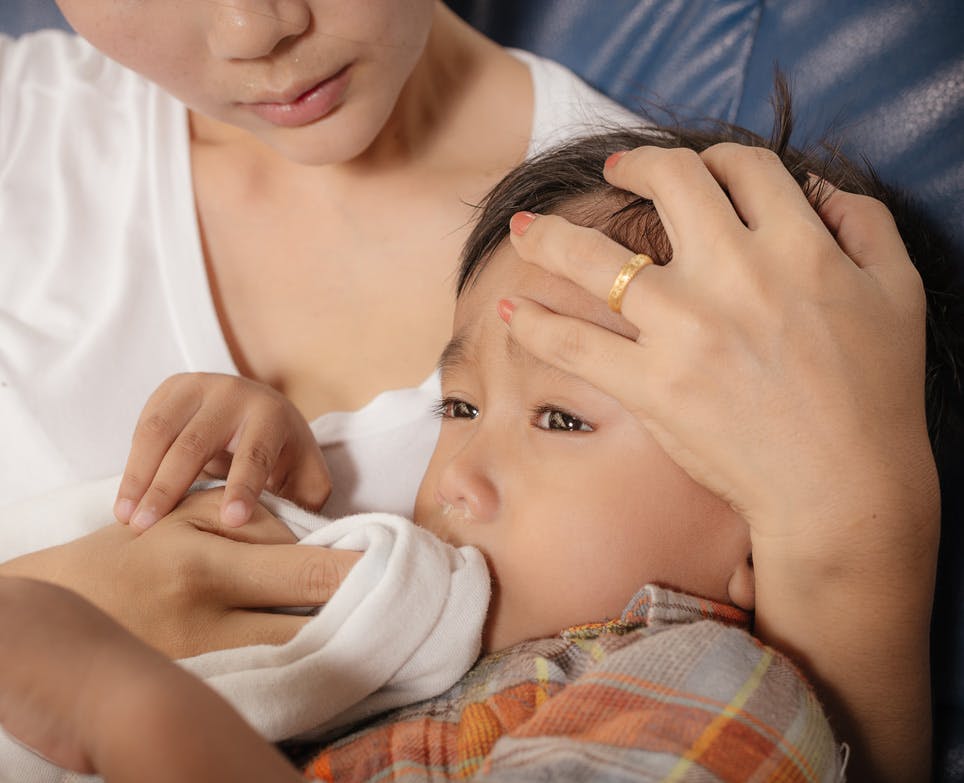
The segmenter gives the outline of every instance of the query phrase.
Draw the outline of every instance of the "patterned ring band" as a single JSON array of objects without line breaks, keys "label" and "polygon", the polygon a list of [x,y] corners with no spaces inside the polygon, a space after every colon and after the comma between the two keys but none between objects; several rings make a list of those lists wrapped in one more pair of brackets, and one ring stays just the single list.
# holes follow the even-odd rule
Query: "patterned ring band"
[{"label": "patterned ring band", "polygon": [[651,257],[642,253],[638,253],[625,263],[618,274],[610,290],[608,297],[608,306],[614,313],[620,313],[623,297],[627,287],[639,270],[655,262]]}]

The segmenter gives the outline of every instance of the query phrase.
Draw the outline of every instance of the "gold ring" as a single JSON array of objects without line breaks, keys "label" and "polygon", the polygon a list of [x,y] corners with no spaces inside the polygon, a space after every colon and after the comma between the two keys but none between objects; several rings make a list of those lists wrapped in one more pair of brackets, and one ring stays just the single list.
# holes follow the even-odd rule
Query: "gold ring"
[{"label": "gold ring", "polygon": [[654,260],[646,254],[638,253],[625,263],[619,272],[610,290],[608,297],[608,306],[614,313],[620,313],[623,296],[628,285],[639,271],[646,266],[654,264]]}]

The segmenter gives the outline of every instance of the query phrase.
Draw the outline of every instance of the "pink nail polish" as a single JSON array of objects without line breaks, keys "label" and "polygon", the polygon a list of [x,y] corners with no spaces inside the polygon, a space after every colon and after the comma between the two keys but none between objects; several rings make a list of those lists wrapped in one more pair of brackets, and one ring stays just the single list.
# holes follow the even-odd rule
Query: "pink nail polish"
[{"label": "pink nail polish", "polygon": [[603,168],[610,168],[616,164],[629,150],[622,150],[612,153],[606,160]]},{"label": "pink nail polish", "polygon": [[520,236],[524,235],[531,224],[536,218],[535,213],[525,211],[515,213],[510,220],[510,229],[512,233]]},{"label": "pink nail polish", "polygon": [[497,308],[500,318],[507,324],[511,324],[512,317],[516,306],[511,300],[503,299],[498,302]]}]

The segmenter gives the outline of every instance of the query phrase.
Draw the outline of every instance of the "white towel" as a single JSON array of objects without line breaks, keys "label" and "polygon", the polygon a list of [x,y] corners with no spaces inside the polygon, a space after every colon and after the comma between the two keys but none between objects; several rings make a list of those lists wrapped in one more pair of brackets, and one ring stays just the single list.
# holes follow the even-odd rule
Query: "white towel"
[{"label": "white towel", "polygon": [[[316,737],[388,709],[435,696],[454,684],[477,658],[489,596],[489,578],[482,555],[472,547],[453,548],[402,517],[381,513],[362,514],[331,521],[267,494],[261,500],[288,525],[304,544],[365,552],[334,596],[288,643],[280,646],[263,645],[215,651],[180,661],[181,666],[201,677],[223,696],[268,740]],[[0,559],[5,560],[25,552],[60,543],[109,523],[117,479],[60,491],[4,511],[0,531]],[[0,739],[0,781],[38,783],[97,780],[62,771],[2,735]]]}]

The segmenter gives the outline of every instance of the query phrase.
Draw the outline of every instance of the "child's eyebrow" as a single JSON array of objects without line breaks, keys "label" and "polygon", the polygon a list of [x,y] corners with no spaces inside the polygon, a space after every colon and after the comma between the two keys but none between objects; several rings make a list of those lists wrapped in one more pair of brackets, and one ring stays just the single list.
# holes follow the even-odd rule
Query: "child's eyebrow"
[{"label": "child's eyebrow", "polygon": [[443,374],[465,363],[468,357],[466,342],[465,338],[461,336],[454,336],[447,344],[440,355],[437,366],[441,374]]},{"label": "child's eyebrow", "polygon": [[509,361],[523,363],[530,370],[535,370],[555,379],[559,383],[584,385],[594,388],[588,381],[567,371],[543,361],[527,351],[515,338],[511,333],[506,331],[504,344],[505,354]]}]

